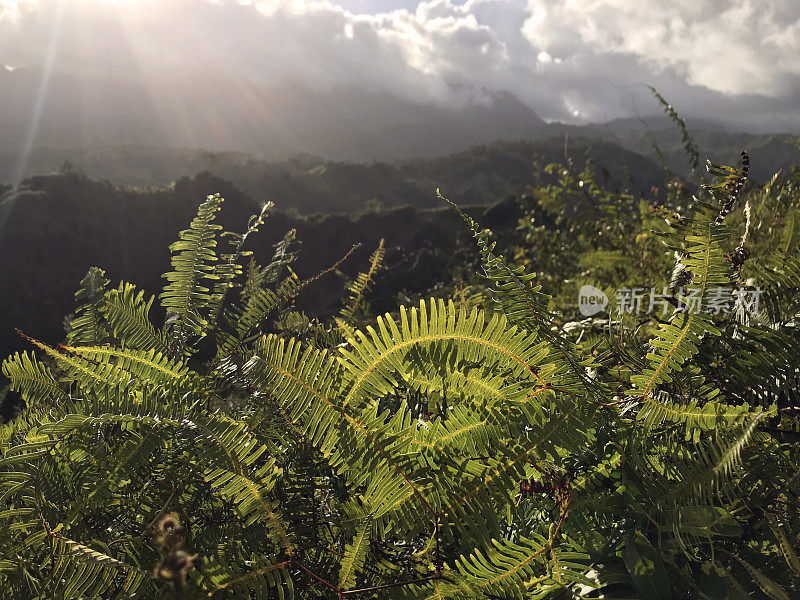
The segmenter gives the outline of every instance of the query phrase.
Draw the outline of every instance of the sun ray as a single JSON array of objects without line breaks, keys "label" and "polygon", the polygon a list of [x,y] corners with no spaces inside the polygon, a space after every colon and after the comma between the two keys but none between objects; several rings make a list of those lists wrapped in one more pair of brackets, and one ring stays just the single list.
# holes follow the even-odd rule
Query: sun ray
[{"label": "sun ray", "polygon": [[54,17],[42,74],[36,97],[17,166],[11,183],[17,187],[24,177],[31,154],[33,150],[44,108],[47,98],[61,34],[63,19],[66,7],[66,0],[60,0]]}]

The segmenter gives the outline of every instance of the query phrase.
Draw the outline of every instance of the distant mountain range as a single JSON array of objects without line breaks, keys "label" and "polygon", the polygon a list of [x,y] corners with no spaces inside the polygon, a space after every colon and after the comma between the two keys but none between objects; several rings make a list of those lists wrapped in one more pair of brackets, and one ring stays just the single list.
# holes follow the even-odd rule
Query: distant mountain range
[{"label": "distant mountain range", "polygon": [[[450,168],[471,147],[488,147],[487,155],[514,154],[518,180],[529,176],[532,153],[539,150],[552,160],[582,152],[603,141],[605,155],[594,155],[606,162],[632,162],[631,152],[655,159],[653,144],[657,144],[671,171],[686,175],[686,161],[679,133],[666,116],[624,119],[582,126],[543,122],[532,109],[507,92],[458,88],[458,106],[418,103],[384,93],[353,89],[333,89],[322,93],[286,83],[270,88],[236,80],[199,80],[188,76],[148,86],[55,73],[44,87],[39,70],[0,70],[0,182],[17,182],[26,176],[56,172],[67,162],[90,177],[128,186],[147,187],[166,185],[182,177],[208,171],[229,180],[253,196],[283,195],[290,183],[308,199],[292,203],[300,211],[358,210],[365,197],[383,202],[421,204],[414,196],[450,181],[456,186],[475,188],[469,181],[485,178],[484,192],[497,194],[511,191],[490,181],[509,179],[480,169],[499,166],[503,160],[483,161],[478,168],[470,158],[467,171]],[[719,162],[733,162],[744,147],[752,153],[754,178],[764,181],[774,170],[800,160],[792,135],[738,133],[730,125],[687,117],[687,124],[697,140],[701,156]],[[353,204],[351,192],[330,200],[317,192],[352,190],[352,185],[331,184],[337,177],[370,183]],[[457,172],[461,183],[448,178]]]},{"label": "distant mountain range", "polygon": [[[24,147],[32,120],[36,122],[35,147],[63,148],[144,145],[165,148],[197,148],[240,151],[277,159],[304,152],[340,159],[380,160],[444,154],[496,139],[537,137],[547,125],[527,106],[509,93],[484,90],[461,90],[459,106],[444,106],[423,102],[412,102],[387,93],[348,88],[319,92],[286,82],[273,88],[231,80],[173,79],[151,90],[144,84],[133,84],[54,73],[46,87],[42,86],[42,72],[20,69],[10,72],[0,67],[0,149],[6,153]],[[35,114],[39,95],[43,98],[40,115]]]}]

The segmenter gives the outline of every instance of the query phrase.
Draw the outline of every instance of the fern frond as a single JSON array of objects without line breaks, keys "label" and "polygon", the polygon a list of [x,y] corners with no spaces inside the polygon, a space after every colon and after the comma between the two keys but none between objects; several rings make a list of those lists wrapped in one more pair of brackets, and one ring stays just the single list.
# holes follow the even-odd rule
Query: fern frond
[{"label": "fern frond", "polygon": [[273,460],[260,467],[249,476],[243,475],[244,470],[240,468],[235,471],[220,468],[208,469],[205,475],[206,480],[221,498],[235,506],[238,513],[246,528],[260,518],[269,527],[277,547],[286,551],[288,555],[292,555],[292,546],[287,527],[279,511],[267,494],[275,484],[279,473]]},{"label": "fern frond", "polygon": [[27,402],[34,402],[46,398],[64,399],[67,395],[53,375],[48,367],[26,352],[17,353],[3,361],[1,369],[3,374],[11,381],[11,389],[20,393]]},{"label": "fern frond", "polygon": [[353,588],[356,582],[356,576],[361,570],[364,564],[367,552],[369,548],[370,535],[372,527],[372,518],[366,518],[359,526],[351,543],[347,544],[341,561],[339,575],[339,590],[347,590]]},{"label": "fern frond", "polygon": [[695,463],[687,467],[687,471],[679,485],[675,486],[666,498],[671,501],[679,501],[683,496],[695,497],[708,495],[714,490],[719,488],[722,481],[731,477],[733,470],[739,464],[742,450],[756,432],[756,427],[767,414],[762,412],[750,418],[742,427],[740,431],[734,430],[730,433],[719,431],[718,436],[718,441],[699,446],[700,456]]},{"label": "fern frond", "polygon": [[699,161],[699,153],[695,141],[689,133],[684,121],[667,100],[652,86],[648,86],[651,92],[669,117],[678,127],[681,133],[684,148],[688,158],[690,168],[692,172],[696,171]]},{"label": "fern frond", "polygon": [[283,270],[289,267],[296,257],[296,252],[292,250],[292,246],[296,241],[296,229],[290,229],[285,233],[283,238],[279,242],[274,245],[274,251],[271,260],[266,266],[261,273],[262,280],[258,283],[259,287],[267,284],[274,283],[281,279]]},{"label": "fern frond", "polygon": [[[650,410],[662,410],[655,399],[655,392],[661,385],[670,383],[675,372],[679,371],[688,360],[697,353],[700,342],[706,335],[720,335],[720,330],[715,327],[710,315],[701,311],[701,305],[694,306],[692,302],[702,302],[711,286],[731,284],[731,268],[724,256],[720,243],[720,227],[712,223],[699,226],[697,232],[686,236],[686,240],[690,245],[681,262],[691,274],[694,292],[678,292],[678,301],[685,307],[683,311],[676,311],[668,323],[661,323],[650,341],[652,350],[647,356],[650,365],[630,378],[634,386],[625,393],[646,403],[640,415],[646,420]],[[713,391],[705,391],[706,396],[713,395]],[[652,422],[659,422],[658,417]]]},{"label": "fern frond", "polygon": [[242,306],[228,309],[225,316],[226,323],[232,324],[232,332],[221,328],[218,334],[218,347],[216,360],[220,362],[234,354],[241,349],[243,343],[281,304],[290,300],[298,293],[301,284],[296,276],[292,273],[282,282],[277,291],[266,289],[256,288],[250,291],[244,296]]},{"label": "fern frond", "polygon": [[197,215],[191,223],[189,229],[182,231],[179,240],[170,246],[172,257],[172,270],[164,275],[168,283],[160,296],[162,305],[168,312],[168,337],[171,350],[183,350],[188,342],[190,336],[203,337],[207,322],[204,313],[212,299],[211,286],[216,279],[215,270],[218,258],[215,249],[217,242],[217,233],[222,227],[214,223],[216,213],[220,210],[223,199],[219,194],[210,196],[200,205]]},{"label": "fern frond", "polygon": [[341,335],[345,340],[349,340],[354,339],[356,332],[356,328],[352,326],[347,322],[338,317],[334,317],[334,321]]},{"label": "fern frond", "polygon": [[[580,574],[581,570],[586,570],[588,555],[572,552],[558,551],[553,548],[553,541],[540,536],[530,538],[521,536],[513,541],[507,539],[491,540],[491,547],[486,548],[483,552],[477,549],[469,556],[461,556],[457,562],[458,570],[466,585],[477,595],[482,596],[514,598],[522,599],[527,598],[536,591],[542,592],[554,584],[560,589],[569,584],[588,583],[593,587],[593,583]],[[558,556],[555,560],[551,561],[552,556]]]},{"label": "fern frond", "polygon": [[145,351],[128,349],[116,349],[105,346],[62,346],[63,350],[72,355],[83,359],[97,371],[105,373],[112,373],[120,381],[128,382],[133,378],[141,385],[174,385],[179,383],[190,384],[200,381],[195,377],[191,377],[191,373],[187,365],[181,360],[171,358],[154,349]]},{"label": "fern frond", "polygon": [[[409,458],[391,446],[400,440],[387,427],[384,419],[378,417],[375,411],[351,414],[343,410],[338,395],[338,385],[341,379],[341,368],[327,353],[309,348],[303,351],[295,340],[286,341],[269,335],[258,343],[256,354],[245,367],[246,376],[257,387],[274,396],[289,420],[327,457],[342,468],[347,464],[349,476],[356,482],[362,481],[366,473],[371,472],[375,476],[372,480],[373,511],[379,516],[396,507],[403,501],[415,496],[431,510],[427,500],[418,486],[407,474]],[[373,451],[365,455],[361,449],[365,445]],[[407,436],[402,443],[407,447],[411,442]]]},{"label": "fern frond", "polygon": [[139,350],[156,350],[163,353],[168,353],[169,349],[161,332],[157,331],[150,320],[149,313],[155,299],[152,295],[147,301],[143,290],[138,292],[133,284],[122,282],[119,287],[106,293],[105,298],[100,310],[111,328],[116,339],[123,340],[126,347]]},{"label": "fern frond", "polygon": [[238,261],[243,257],[249,256],[252,252],[244,250],[245,243],[250,236],[258,231],[259,227],[263,224],[269,212],[275,205],[271,202],[263,204],[261,211],[257,214],[252,215],[247,225],[247,229],[243,233],[223,232],[220,237],[227,238],[232,251],[220,255],[220,259],[216,265],[213,278],[216,279],[209,308],[209,325],[213,330],[225,304],[229,290],[233,288],[235,279],[242,273],[242,268]]},{"label": "fern frond", "polygon": [[683,424],[689,433],[696,430],[709,431],[719,426],[728,426],[741,422],[747,418],[756,415],[761,414],[762,410],[753,410],[751,406],[746,403],[739,405],[734,405],[711,400],[673,401],[658,394],[648,401],[646,408],[640,412],[640,417],[647,428],[653,429],[665,423]]},{"label": "fern frond", "polygon": [[294,586],[287,569],[291,561],[275,562],[272,558],[263,556],[254,557],[241,566],[232,563],[229,557],[210,558],[203,569],[199,585],[212,598],[216,597],[223,598],[230,593],[235,598],[258,600],[271,598],[275,592],[280,600],[294,598]]},{"label": "fern frond", "polygon": [[495,252],[496,243],[492,238],[492,232],[487,229],[481,229],[477,222],[464,212],[459,207],[442,196],[437,189],[438,196],[457,210],[473,233],[481,258],[484,274],[491,284],[490,295],[497,308],[509,321],[537,334],[548,341],[558,354],[594,397],[600,398],[603,392],[597,383],[587,376],[586,371],[589,365],[582,361],[566,337],[555,332],[563,331],[548,307],[549,297],[541,291],[541,286],[535,285],[535,274],[525,272],[524,268],[510,264],[503,255]]},{"label": "fern frond", "polygon": [[743,558],[737,555],[730,555],[736,560],[747,570],[760,589],[772,600],[790,600],[789,595],[774,581],[766,575],[759,569]]},{"label": "fern frond", "polygon": [[354,281],[348,288],[350,295],[346,305],[340,312],[340,318],[346,322],[351,321],[357,311],[363,303],[365,295],[369,290],[374,281],[375,277],[382,267],[385,254],[385,241],[382,237],[378,246],[371,256],[369,268],[366,272],[359,273]]},{"label": "fern frond", "polygon": [[[379,319],[377,329],[367,328],[336,361],[323,352],[308,348],[304,352],[294,340],[285,341],[272,336],[260,340],[255,356],[245,365],[245,374],[255,387],[273,396],[291,420],[354,485],[370,479],[363,501],[382,523],[391,514],[411,530],[421,526],[420,516],[456,510],[466,524],[478,514],[498,526],[493,506],[509,501],[509,491],[525,475],[526,459],[539,453],[557,452],[554,447],[583,443],[585,437],[566,433],[584,416],[586,404],[569,393],[575,384],[565,367],[551,363],[552,355],[546,344],[515,328],[508,328],[504,318],[496,316],[486,324],[482,311],[457,309],[454,304],[433,301],[410,311],[401,308],[399,324],[389,315]],[[403,381],[414,381],[427,355],[453,375],[445,376],[451,401],[464,397],[464,409],[457,405],[444,423],[434,420],[420,427],[404,403],[391,412],[379,410],[380,398],[392,398]],[[521,448],[507,448],[484,464],[472,460],[468,452],[492,444],[496,449],[507,427],[522,438]],[[485,375],[464,376],[464,365],[479,365],[482,369],[504,374],[496,380]],[[436,463],[442,475],[434,485],[430,465]]]},{"label": "fern frond", "polygon": [[70,320],[67,335],[67,342],[71,344],[99,344],[104,342],[108,334],[104,323],[102,311],[105,289],[109,282],[105,277],[105,272],[99,268],[93,266],[82,280],[79,290],[75,294],[76,300],[82,303],[77,310],[75,316]]},{"label": "fern frond", "polygon": [[397,384],[397,374],[408,370],[403,366],[413,351],[434,351],[438,347],[449,351],[448,360],[455,364],[487,364],[496,370],[508,370],[512,377],[520,378],[537,389],[546,390],[568,385],[562,369],[550,362],[553,358],[547,345],[526,332],[513,327],[509,328],[505,316],[495,316],[486,324],[483,312],[475,309],[468,314],[465,309],[456,309],[455,304],[432,300],[428,306],[424,301],[409,311],[401,307],[399,324],[388,314],[378,319],[377,328],[367,327],[366,333],[357,332],[358,339],[352,350],[342,349],[340,361],[349,379],[349,388],[343,400],[345,405],[360,407],[392,392]]},{"label": "fern frond", "polygon": [[64,538],[56,538],[53,542],[53,550],[55,565],[52,581],[54,587],[53,596],[63,598],[93,598],[110,589],[118,589],[120,593],[135,594],[149,578],[149,574],[89,547]]},{"label": "fern frond", "polygon": [[59,351],[43,343],[28,337],[29,342],[47,354],[66,374],[66,380],[76,383],[79,387],[86,391],[109,389],[125,385],[130,380],[121,372],[116,374],[113,365],[107,362],[95,365],[78,356],[73,356]]},{"label": "fern frond", "polygon": [[117,446],[107,453],[113,458],[105,472],[100,468],[93,476],[91,483],[85,484],[78,499],[70,508],[67,515],[62,519],[62,523],[70,525],[82,515],[87,508],[101,504],[106,498],[130,481],[134,481],[138,477],[146,478],[150,473],[151,469],[149,463],[153,455],[166,444],[152,431],[140,432],[130,430],[124,435]]},{"label": "fern frond", "polygon": [[[256,440],[245,423],[219,416],[195,422],[195,425],[205,440],[211,442],[203,448],[202,461],[210,467],[205,470],[205,479],[226,500],[234,505],[247,526],[259,518],[265,521],[277,545],[291,555],[293,545],[282,517],[265,494],[274,486],[280,470],[276,468],[274,460],[263,461],[262,457],[268,452],[268,448]],[[264,462],[259,466],[258,461]]]}]

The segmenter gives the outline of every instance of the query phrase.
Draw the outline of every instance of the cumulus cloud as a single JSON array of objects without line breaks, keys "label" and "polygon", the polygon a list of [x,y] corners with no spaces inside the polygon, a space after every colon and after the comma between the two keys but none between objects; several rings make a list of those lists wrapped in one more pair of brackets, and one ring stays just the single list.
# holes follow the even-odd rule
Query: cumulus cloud
[{"label": "cumulus cloud", "polygon": [[635,101],[642,112],[649,112],[643,83],[655,85],[686,114],[719,117],[744,123],[797,122],[800,105],[800,3],[793,0],[671,0],[591,0],[468,0],[393,1],[361,0],[249,0],[68,0],[69,8],[56,23],[57,8],[64,0],[0,0],[0,64],[18,67],[45,65],[49,48],[56,48],[54,69],[107,78],[143,78],[155,83],[180,77],[218,77],[259,84],[290,81],[312,90],[346,86],[390,93],[421,103],[457,104],[480,88],[511,91],[547,119],[574,121],[599,120],[630,115]]},{"label": "cumulus cloud", "polygon": [[600,54],[626,54],[634,56],[650,69],[675,72],[689,84],[732,95],[755,94],[778,97],[796,91],[800,67],[800,3],[789,1],[755,2],[751,0],[711,0],[707,1],[681,0],[666,2],[658,0],[599,0],[581,3],[563,1],[531,0],[529,7],[531,14],[524,27],[525,34],[532,42],[555,54],[570,57],[583,53]]}]

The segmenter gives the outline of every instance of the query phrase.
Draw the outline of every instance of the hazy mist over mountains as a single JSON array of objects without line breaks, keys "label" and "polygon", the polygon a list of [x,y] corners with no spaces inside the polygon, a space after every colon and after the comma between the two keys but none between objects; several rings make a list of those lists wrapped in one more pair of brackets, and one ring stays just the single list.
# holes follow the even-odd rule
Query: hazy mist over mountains
[{"label": "hazy mist over mountains", "polygon": [[[93,177],[127,185],[163,185],[179,177],[203,170],[219,170],[221,163],[244,163],[250,160],[280,161],[303,153],[336,161],[400,161],[453,154],[472,146],[502,140],[534,140],[568,136],[605,139],[642,154],[651,155],[654,131],[667,154],[676,153],[674,167],[681,170],[683,162],[675,128],[665,116],[617,119],[602,124],[578,125],[543,121],[534,110],[507,91],[453,88],[461,103],[449,106],[430,101],[421,104],[385,91],[367,91],[351,87],[320,92],[289,83],[274,87],[187,78],[171,82],[181,97],[203,99],[196,102],[166,102],[133,83],[54,73],[49,80],[47,97],[38,114],[35,135],[31,136],[30,119],[43,74],[35,69],[0,70],[0,181],[15,182],[26,176],[57,171],[66,161]],[[719,121],[687,118],[706,150],[722,161],[736,155],[736,147],[778,143],[773,136],[748,136]]]},{"label": "hazy mist over mountains", "polygon": [[[172,102],[149,95],[147,89],[135,83],[53,74],[39,120],[34,146],[62,148],[136,144],[177,148],[197,148],[251,152],[275,158],[303,152],[358,160],[387,159],[452,152],[474,144],[501,138],[525,138],[541,135],[545,124],[534,111],[507,92],[461,89],[462,104],[450,107],[431,103],[418,104],[386,92],[372,92],[354,88],[340,88],[319,92],[295,84],[238,86],[223,80],[197,80],[189,78],[172,82],[182,97],[203,99],[192,103]],[[0,149],[23,148],[42,73],[33,70],[19,69],[12,72],[0,69]]]},{"label": "hazy mist over mountains", "polygon": [[[26,175],[57,168],[56,160],[80,163],[85,154],[119,146],[242,152],[273,161],[304,152],[336,160],[396,160],[448,154],[495,140],[542,139],[566,134],[615,139],[637,151],[644,143],[623,132],[645,130],[637,115],[656,115],[660,110],[646,86],[653,85],[670,100],[693,128],[730,133],[800,133],[799,89],[800,9],[779,2],[755,9],[748,0],[703,3],[703,7],[649,0],[637,3],[604,0],[578,10],[567,1],[513,0],[350,1],[122,0],[3,0],[0,4],[0,180],[17,181]],[[652,130],[669,126],[663,118],[647,122]]]}]

